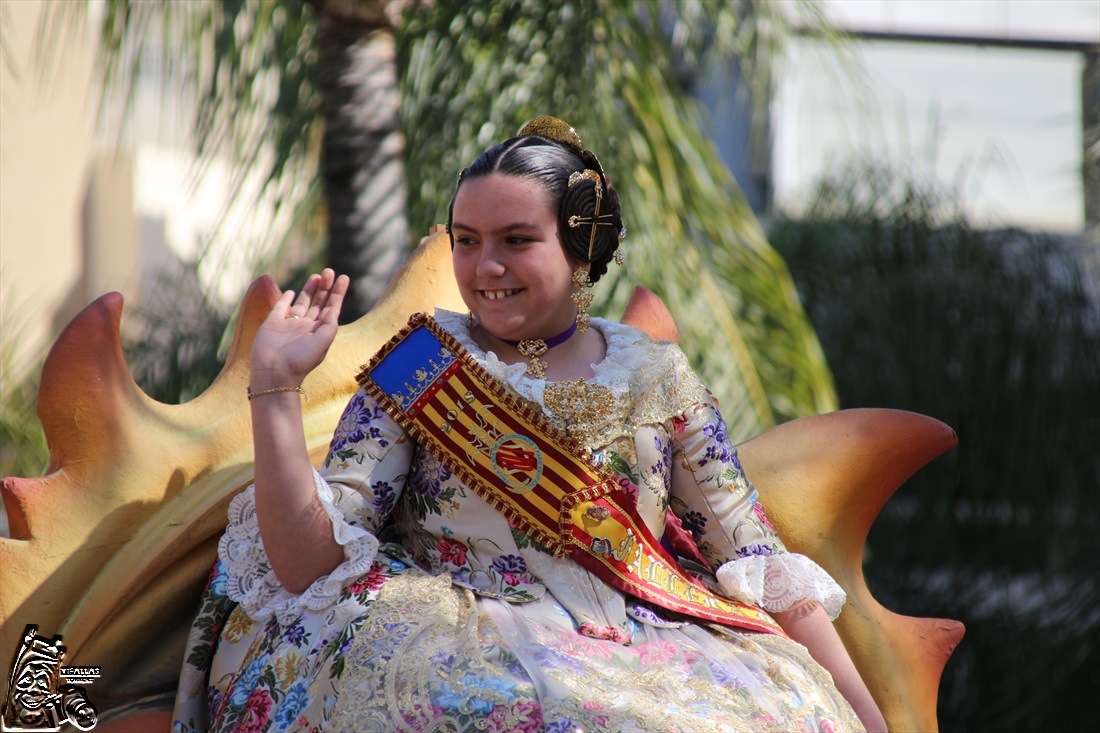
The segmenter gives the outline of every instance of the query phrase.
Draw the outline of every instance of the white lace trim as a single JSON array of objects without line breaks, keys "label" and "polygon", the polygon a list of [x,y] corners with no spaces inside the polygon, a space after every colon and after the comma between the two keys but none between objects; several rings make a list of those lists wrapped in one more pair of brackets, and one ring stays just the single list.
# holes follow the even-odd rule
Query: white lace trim
[{"label": "white lace trim", "polygon": [[[608,388],[615,402],[615,408],[594,424],[585,439],[591,449],[602,448],[620,438],[634,436],[640,426],[657,423],[684,412],[708,399],[706,389],[689,365],[682,351],[673,344],[653,340],[634,327],[595,317],[591,324],[605,339],[607,348],[604,360],[592,366],[594,376],[585,381]],[[434,318],[446,330],[495,378],[505,383],[522,398],[545,407],[544,394],[548,382],[529,376],[523,363],[505,364],[492,352],[485,352],[470,336],[465,315],[438,309]],[[552,420],[556,417],[548,411]]]},{"label": "white lace trim", "polygon": [[334,603],[347,582],[366,573],[374,562],[379,544],[375,536],[366,530],[347,523],[343,515],[333,502],[334,491],[315,470],[314,479],[318,496],[332,522],[334,540],[344,547],[345,560],[330,573],[317,579],[301,594],[290,593],[281,585],[271,567],[261,540],[256,514],[254,484],[232,500],[228,513],[229,525],[219,542],[219,554],[228,572],[227,594],[231,599],[241,604],[254,620],[264,620],[274,615],[282,625],[293,623],[304,610],[322,610]]},{"label": "white lace trim", "polygon": [[715,572],[720,586],[727,596],[740,602],[761,607],[768,612],[782,612],[804,598],[820,602],[832,621],[838,616],[846,599],[846,594],[827,572],[808,557],[795,553],[782,553],[768,556],[755,555],[725,563]]},{"label": "white lace trim", "polygon": [[[606,356],[599,364],[593,364],[594,377],[587,381],[604,385],[618,398],[630,393],[632,376],[645,367],[652,367],[653,352],[650,339],[635,327],[600,318],[591,318],[591,326],[604,336],[607,346]],[[514,390],[526,399],[543,404],[543,393],[547,382],[527,375],[524,362],[511,365],[501,362],[495,353],[484,351],[470,336],[465,315],[437,308],[433,317],[447,331],[495,377],[505,382]]]}]

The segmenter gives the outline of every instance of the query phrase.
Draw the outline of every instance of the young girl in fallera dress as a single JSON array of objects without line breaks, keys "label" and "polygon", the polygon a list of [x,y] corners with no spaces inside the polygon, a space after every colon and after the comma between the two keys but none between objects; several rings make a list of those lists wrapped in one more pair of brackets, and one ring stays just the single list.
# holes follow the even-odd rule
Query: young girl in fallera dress
[{"label": "young girl in fallera dress", "polygon": [[[564,122],[541,117],[515,137],[483,153],[460,177],[448,221],[456,279],[469,314],[441,312],[412,322],[362,373],[319,471],[308,460],[297,386],[328,352],[348,279],[327,270],[310,278],[300,293],[285,292],[255,336],[249,387],[255,443],[255,484],[234,499],[216,565],[190,637],[175,714],[176,731],[684,731],[816,731],[885,730],[885,723],[831,625],[843,602],[843,592],[818,565],[784,549],[743,472],[717,407],[679,349],[622,324],[587,316],[588,289],[623,252],[619,199],[597,159]],[[696,569],[698,579],[681,571],[674,556]]]}]

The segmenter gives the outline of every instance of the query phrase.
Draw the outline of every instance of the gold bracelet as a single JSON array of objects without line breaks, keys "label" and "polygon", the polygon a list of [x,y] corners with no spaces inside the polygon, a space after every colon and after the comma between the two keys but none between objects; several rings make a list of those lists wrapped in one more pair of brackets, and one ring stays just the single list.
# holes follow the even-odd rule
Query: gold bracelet
[{"label": "gold bracelet", "polygon": [[254,392],[250,387],[246,387],[248,400],[252,400],[254,397],[268,394],[284,392],[298,392],[308,403],[309,399],[308,396],[301,386],[291,387],[277,387]]}]

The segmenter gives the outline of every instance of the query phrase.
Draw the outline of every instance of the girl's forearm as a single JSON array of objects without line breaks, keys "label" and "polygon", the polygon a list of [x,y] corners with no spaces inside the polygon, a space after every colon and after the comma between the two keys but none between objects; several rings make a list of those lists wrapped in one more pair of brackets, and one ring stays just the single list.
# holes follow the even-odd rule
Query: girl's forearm
[{"label": "girl's forearm", "polygon": [[777,621],[792,639],[804,645],[816,661],[829,671],[839,691],[851,705],[867,730],[872,733],[887,731],[884,719],[825,611],[817,601],[807,600],[796,604],[786,611],[774,614]]},{"label": "girl's forearm", "polygon": [[251,400],[255,461],[255,499],[258,524],[265,551],[277,578],[289,592],[299,593],[307,589],[314,580],[330,572],[344,560],[343,549],[333,538],[332,522],[317,497],[312,468],[306,447],[299,394],[294,391],[261,395]]}]

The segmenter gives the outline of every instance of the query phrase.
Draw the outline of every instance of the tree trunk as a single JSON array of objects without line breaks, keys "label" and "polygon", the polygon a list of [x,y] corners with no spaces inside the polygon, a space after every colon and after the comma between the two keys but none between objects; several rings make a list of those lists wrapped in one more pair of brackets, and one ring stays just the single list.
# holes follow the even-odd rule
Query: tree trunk
[{"label": "tree trunk", "polygon": [[406,254],[409,242],[405,205],[404,168],[404,141],[397,116],[400,108],[393,27],[383,10],[386,3],[316,1],[320,19],[318,41],[322,56],[320,79],[325,126],[321,166],[328,205],[329,226],[328,265],[352,278],[352,286],[345,303],[341,321],[347,323],[360,317],[373,305]]}]

